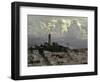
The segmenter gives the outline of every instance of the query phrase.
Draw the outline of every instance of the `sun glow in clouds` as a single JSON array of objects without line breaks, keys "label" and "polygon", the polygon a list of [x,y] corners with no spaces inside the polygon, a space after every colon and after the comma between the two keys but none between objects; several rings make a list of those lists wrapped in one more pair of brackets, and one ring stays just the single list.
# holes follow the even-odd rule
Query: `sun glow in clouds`
[{"label": "sun glow in clouds", "polygon": [[67,32],[68,32],[68,27],[70,26],[71,22],[72,21],[68,20],[62,19],[61,30],[62,33]]}]

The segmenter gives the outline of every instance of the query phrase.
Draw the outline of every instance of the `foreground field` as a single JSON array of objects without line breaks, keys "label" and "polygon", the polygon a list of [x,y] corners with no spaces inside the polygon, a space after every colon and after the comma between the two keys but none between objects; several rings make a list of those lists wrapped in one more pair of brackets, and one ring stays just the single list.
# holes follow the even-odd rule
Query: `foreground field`
[{"label": "foreground field", "polygon": [[39,66],[54,65],[70,65],[83,64],[87,64],[88,63],[87,60],[88,62],[87,57],[88,59],[87,53],[87,49],[67,49],[66,51],[68,52],[53,52],[44,50],[41,54],[39,51],[40,50],[34,50],[30,53],[29,51],[28,54],[28,66]]}]

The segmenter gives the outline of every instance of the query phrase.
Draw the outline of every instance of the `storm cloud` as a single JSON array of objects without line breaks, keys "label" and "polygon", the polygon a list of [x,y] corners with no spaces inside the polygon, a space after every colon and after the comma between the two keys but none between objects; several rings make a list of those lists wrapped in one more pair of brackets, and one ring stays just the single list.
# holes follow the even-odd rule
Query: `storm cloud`
[{"label": "storm cloud", "polygon": [[28,46],[31,46],[43,44],[43,43],[48,41],[48,34],[51,34],[51,40],[52,42],[56,42],[60,44],[61,45],[66,46],[70,46],[74,48],[87,48],[87,41],[88,37],[87,39],[88,32],[87,34],[88,29],[87,31],[88,25],[88,19],[87,17],[83,17],[67,16],[53,16],[37,15],[28,15],[27,18],[28,26],[27,24],[28,30]]}]

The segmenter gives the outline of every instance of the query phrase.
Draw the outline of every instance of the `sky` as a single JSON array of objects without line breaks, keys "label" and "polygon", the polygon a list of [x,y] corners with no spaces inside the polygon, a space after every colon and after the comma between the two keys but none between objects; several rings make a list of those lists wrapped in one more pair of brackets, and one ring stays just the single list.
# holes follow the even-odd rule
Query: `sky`
[{"label": "sky", "polygon": [[28,15],[27,17],[28,37],[28,46],[31,46],[43,44],[43,43],[48,41],[48,34],[51,34],[51,40],[52,42],[56,42],[63,46],[69,46],[73,48],[87,48],[87,41],[88,37],[87,39],[88,32],[87,34],[88,23],[88,19],[87,17],[83,17],[67,16],[55,16],[39,15]]}]

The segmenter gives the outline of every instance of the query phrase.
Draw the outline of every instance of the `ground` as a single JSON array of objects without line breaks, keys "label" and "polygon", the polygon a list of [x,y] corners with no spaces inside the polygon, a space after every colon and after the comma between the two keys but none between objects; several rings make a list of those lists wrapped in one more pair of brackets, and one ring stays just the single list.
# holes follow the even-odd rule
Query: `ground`
[{"label": "ground", "polygon": [[88,56],[87,58],[87,49],[68,49],[67,52],[53,52],[44,50],[42,55],[41,53],[40,55],[39,50],[33,50],[32,52],[28,52],[28,66],[39,66],[54,65],[70,65],[83,64],[87,64],[88,63],[87,60]]}]

